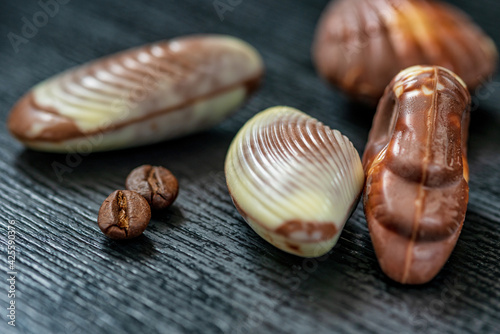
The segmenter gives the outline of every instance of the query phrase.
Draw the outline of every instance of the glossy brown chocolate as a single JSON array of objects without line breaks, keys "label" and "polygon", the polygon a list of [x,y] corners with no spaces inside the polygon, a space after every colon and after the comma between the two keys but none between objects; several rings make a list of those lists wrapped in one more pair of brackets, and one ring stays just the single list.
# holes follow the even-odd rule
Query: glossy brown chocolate
[{"label": "glossy brown chocolate", "polygon": [[464,221],[468,199],[468,170],[466,148],[469,119],[470,96],[462,81],[451,72],[439,67],[422,67],[418,66],[403,71],[390,83],[378,106],[363,158],[363,164],[367,178],[364,193],[364,208],[374,248],[382,270],[394,280],[404,284],[421,284],[430,281],[441,269],[450,255],[456,243]]},{"label": "glossy brown chocolate", "polygon": [[329,224],[310,222],[306,222],[298,220],[294,220],[283,223],[275,232],[281,236],[282,235],[290,239],[296,231],[302,232],[309,236],[316,234],[322,235],[318,240],[327,240],[333,237],[338,233],[338,229],[336,228],[334,224]]},{"label": "glossy brown chocolate", "polygon": [[449,69],[458,74],[466,83],[471,90],[484,83],[495,70],[498,56],[494,44],[466,14],[451,5],[436,1],[414,0],[338,0],[332,2],[325,11],[317,29],[313,52],[315,63],[319,73],[333,85],[339,87],[354,98],[375,104],[382,95],[386,86],[399,71],[414,65],[438,65]]}]

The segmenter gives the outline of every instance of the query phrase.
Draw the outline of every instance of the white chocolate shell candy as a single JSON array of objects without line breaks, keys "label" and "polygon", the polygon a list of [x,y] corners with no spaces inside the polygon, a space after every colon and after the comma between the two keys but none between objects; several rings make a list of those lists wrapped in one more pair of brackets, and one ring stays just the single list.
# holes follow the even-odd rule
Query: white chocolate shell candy
[{"label": "white chocolate shell candy", "polygon": [[316,257],[327,253],[336,243],[345,223],[358,201],[364,182],[364,173],[359,155],[350,141],[337,130],[332,130],[317,120],[293,108],[278,106],[261,112],[247,122],[234,139],[227,155],[225,165],[226,181],[235,206],[250,226],[263,238],[278,248],[287,252],[305,257]]},{"label": "white chocolate shell candy", "polygon": [[130,147],[157,142],[184,135],[210,127],[222,120],[241,105],[249,94],[258,86],[263,73],[263,65],[261,57],[253,47],[235,37],[216,35],[196,35],[168,41],[163,41],[129,50],[85,64],[44,81],[33,88],[14,107],[9,118],[9,128],[12,134],[27,146],[38,150],[59,152],[100,151]]}]

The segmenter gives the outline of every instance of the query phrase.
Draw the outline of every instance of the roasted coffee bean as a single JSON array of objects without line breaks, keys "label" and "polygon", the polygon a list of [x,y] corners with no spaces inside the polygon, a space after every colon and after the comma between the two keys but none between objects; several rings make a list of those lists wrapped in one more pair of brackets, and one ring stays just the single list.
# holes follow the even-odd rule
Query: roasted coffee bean
[{"label": "roasted coffee bean", "polygon": [[142,196],[135,192],[127,190],[116,190],[104,201],[99,211],[98,218],[98,225],[102,232],[107,236],[113,239],[127,239],[134,238],[142,234],[148,225],[151,218],[151,210],[149,204]]},{"label": "roasted coffee bean", "polygon": [[175,176],[170,171],[165,168],[160,166],[142,165],[142,166],[135,168],[129,175],[126,180],[126,189],[137,192],[145,198],[154,210],[159,210],[164,209],[171,205],[175,200],[178,194],[178,182]]}]

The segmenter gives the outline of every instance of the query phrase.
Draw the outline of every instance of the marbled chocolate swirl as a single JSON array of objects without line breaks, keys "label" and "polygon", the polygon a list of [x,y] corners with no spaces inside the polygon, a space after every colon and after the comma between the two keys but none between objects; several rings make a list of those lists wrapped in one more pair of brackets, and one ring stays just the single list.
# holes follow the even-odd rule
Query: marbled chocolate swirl
[{"label": "marbled chocolate swirl", "polygon": [[335,244],[346,221],[349,217],[359,197],[364,180],[360,158],[352,143],[337,130],[332,130],[315,119],[295,109],[286,107],[274,107],[260,113],[253,118],[241,129],[231,145],[226,159],[225,170],[228,187],[236,207],[252,228],[265,239],[277,247],[288,252],[306,257],[319,256],[330,250]]},{"label": "marbled chocolate swirl", "polygon": [[213,35],[197,35],[168,41],[163,41],[129,50],[94,61],[64,72],[37,85],[14,106],[9,121],[9,130],[20,140],[28,146],[37,149],[51,151],[78,151],[85,141],[92,143],[92,151],[121,148],[151,143],[183,135],[212,126],[223,119],[232,111],[239,107],[252,90],[257,86],[263,73],[263,62],[256,50],[246,43],[233,37]]}]

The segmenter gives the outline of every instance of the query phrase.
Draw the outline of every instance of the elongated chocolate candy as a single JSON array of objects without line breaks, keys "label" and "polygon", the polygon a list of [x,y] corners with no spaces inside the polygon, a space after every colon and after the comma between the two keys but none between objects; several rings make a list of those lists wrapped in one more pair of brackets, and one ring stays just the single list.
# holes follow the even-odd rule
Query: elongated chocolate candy
[{"label": "elongated chocolate candy", "polygon": [[234,139],[226,156],[225,169],[228,188],[236,207],[248,224],[262,237],[275,246],[287,252],[306,257],[313,257],[322,255],[329,251],[336,243],[345,223],[358,201],[364,181],[364,176],[360,158],[358,153],[350,141],[337,130],[332,130],[315,119],[295,109],[286,107],[274,107],[261,112],[247,122]]},{"label": "elongated chocolate candy", "polygon": [[374,248],[382,269],[392,279],[404,284],[421,284],[430,281],[441,269],[450,255],[457,241],[464,221],[468,200],[468,167],[466,153],[469,120],[470,96],[463,81],[452,72],[440,67],[429,67],[416,66],[407,69],[398,74],[387,88],[376,112],[363,159],[363,163],[367,178],[364,194],[364,208]]},{"label": "elongated chocolate candy", "polygon": [[196,35],[168,41],[164,41],[115,54],[69,70],[37,85],[16,104],[11,113],[8,126],[13,135],[27,146],[38,150],[59,152],[74,151],[98,151],[116,149],[152,143],[184,135],[215,125],[240,106],[248,95],[259,83],[263,73],[263,63],[257,51],[245,42],[229,36],[209,35]]}]

